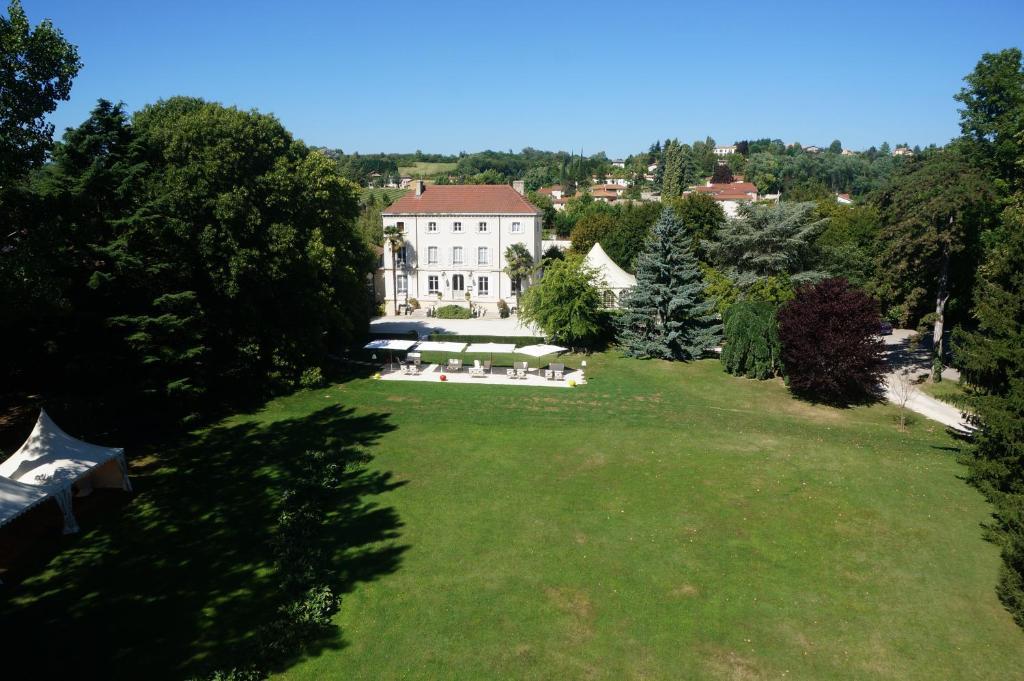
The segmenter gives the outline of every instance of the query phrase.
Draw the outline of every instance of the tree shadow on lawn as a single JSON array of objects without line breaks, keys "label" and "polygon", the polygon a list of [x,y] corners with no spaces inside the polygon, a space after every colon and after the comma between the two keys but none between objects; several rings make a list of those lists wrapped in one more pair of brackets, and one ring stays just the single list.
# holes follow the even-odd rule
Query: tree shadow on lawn
[{"label": "tree shadow on lawn", "polygon": [[[250,423],[209,429],[142,470],[132,469],[137,494],[131,503],[97,518],[78,535],[64,539],[45,573],[7,588],[6,601],[0,600],[0,632],[7,648],[30,662],[36,676],[77,671],[106,678],[182,678],[220,668],[245,667],[249,662],[256,628],[274,620],[286,596],[281,593],[270,544],[283,490],[300,486],[301,458],[309,450],[337,453],[348,465],[337,490],[333,492],[324,534],[314,543],[331,565],[330,587],[338,594],[348,593],[358,584],[398,570],[406,547],[396,542],[402,525],[395,511],[367,498],[402,486],[387,473],[369,471],[367,450],[392,428],[385,414],[358,415],[345,407],[332,406],[301,418],[265,424]],[[281,670],[323,650],[344,647],[342,633],[332,626],[298,650],[288,651],[274,670]]]}]

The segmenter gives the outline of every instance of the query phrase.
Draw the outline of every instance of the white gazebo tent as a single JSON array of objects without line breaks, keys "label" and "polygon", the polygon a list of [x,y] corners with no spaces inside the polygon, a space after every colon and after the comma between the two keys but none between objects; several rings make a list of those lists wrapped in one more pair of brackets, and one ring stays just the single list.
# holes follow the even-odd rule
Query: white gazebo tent
[{"label": "white gazebo tent", "polygon": [[71,533],[79,530],[72,510],[72,486],[77,484],[80,491],[86,493],[94,487],[119,487],[127,491],[132,491],[123,449],[99,446],[76,439],[62,431],[42,409],[35,426],[25,443],[10,457],[0,465],[0,476],[8,480],[35,487],[55,498],[64,515],[64,533]]},{"label": "white gazebo tent", "polygon": [[598,287],[602,289],[603,307],[617,307],[619,299],[624,292],[636,285],[636,277],[630,274],[617,265],[606,253],[599,243],[595,243],[585,257],[585,264],[599,272],[599,278],[604,280],[598,282]]},{"label": "white gazebo tent", "polygon": [[6,478],[0,477],[0,526],[6,524],[37,505],[50,498],[50,494],[42,488],[22,483]]}]

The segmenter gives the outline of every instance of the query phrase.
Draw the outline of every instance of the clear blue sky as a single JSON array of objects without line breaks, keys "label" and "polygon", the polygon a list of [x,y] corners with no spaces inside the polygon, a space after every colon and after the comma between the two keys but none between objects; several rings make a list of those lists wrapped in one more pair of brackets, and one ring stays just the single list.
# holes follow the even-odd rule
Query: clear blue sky
[{"label": "clear blue sky", "polygon": [[883,1],[719,2],[447,2],[227,1],[22,0],[32,22],[48,17],[79,47],[84,65],[70,98],[52,117],[59,131],[82,121],[98,97],[124,101],[131,110],[172,95],[191,95],[276,114],[295,135],[308,143],[362,152],[403,151],[447,152],[535,148],[608,152],[613,158],[644,149],[656,138],[677,137],[686,141],[710,135],[720,142],[767,136],[825,146],[835,137],[853,149],[881,143],[943,144],[959,132],[954,95],[983,52],[1024,44],[1024,2]]}]

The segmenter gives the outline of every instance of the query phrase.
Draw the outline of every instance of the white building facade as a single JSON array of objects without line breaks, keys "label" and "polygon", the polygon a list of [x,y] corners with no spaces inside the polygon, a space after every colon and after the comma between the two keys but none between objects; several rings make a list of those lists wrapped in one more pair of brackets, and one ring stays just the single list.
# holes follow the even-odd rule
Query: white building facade
[{"label": "white building facade", "polygon": [[528,281],[515,282],[503,271],[506,266],[505,252],[511,244],[522,244],[537,263],[541,256],[542,214],[515,189],[506,185],[425,185],[414,180],[413,191],[398,200],[382,213],[383,228],[396,227],[402,231],[404,242],[395,259],[397,269],[393,269],[391,249],[386,244],[383,256],[383,273],[386,310],[392,314],[396,291],[399,305],[415,298],[424,307],[456,304],[467,306],[469,302],[496,313],[499,299],[515,307],[519,293],[529,285]]}]

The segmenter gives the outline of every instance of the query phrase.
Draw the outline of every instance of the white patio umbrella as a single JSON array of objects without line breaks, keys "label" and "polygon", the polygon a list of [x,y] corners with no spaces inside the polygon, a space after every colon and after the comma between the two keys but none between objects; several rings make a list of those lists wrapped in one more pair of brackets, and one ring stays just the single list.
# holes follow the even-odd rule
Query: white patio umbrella
[{"label": "white patio umbrella", "polygon": [[433,351],[459,353],[463,351],[467,344],[462,342],[442,341],[422,341],[417,345],[416,350],[421,351]]},{"label": "white patio umbrella", "polygon": [[388,365],[392,364],[392,360],[391,353],[396,350],[401,351],[407,350],[419,342],[415,340],[393,339],[378,339],[365,344],[364,349],[371,350],[389,350],[389,360]]},{"label": "white patio umbrella", "polygon": [[489,354],[489,361],[493,364],[493,353],[511,353],[515,351],[515,344],[489,343],[477,343],[470,346],[464,351],[468,353],[485,353]]},{"label": "white patio umbrella", "polygon": [[371,350],[408,350],[418,342],[414,340],[394,339],[379,339],[370,342],[364,346],[364,349]]},{"label": "white patio umbrella", "polygon": [[517,348],[515,351],[518,354],[525,354],[534,357],[540,357],[546,355],[559,353],[567,351],[567,348],[559,346],[547,344],[536,344]]},{"label": "white patio umbrella", "polygon": [[489,343],[477,343],[470,346],[464,351],[468,353],[511,353],[515,351],[515,344]]}]

